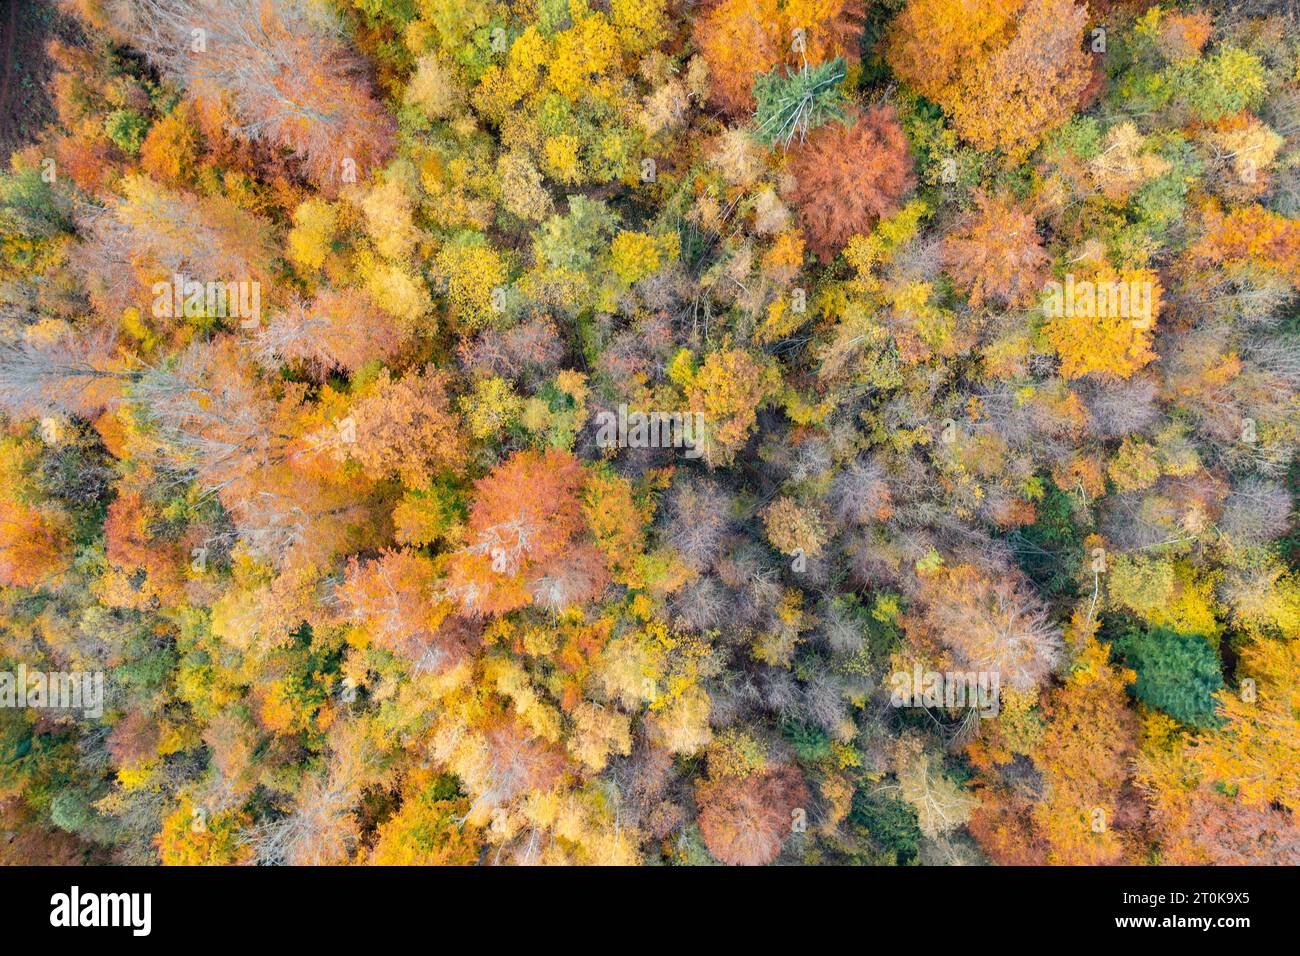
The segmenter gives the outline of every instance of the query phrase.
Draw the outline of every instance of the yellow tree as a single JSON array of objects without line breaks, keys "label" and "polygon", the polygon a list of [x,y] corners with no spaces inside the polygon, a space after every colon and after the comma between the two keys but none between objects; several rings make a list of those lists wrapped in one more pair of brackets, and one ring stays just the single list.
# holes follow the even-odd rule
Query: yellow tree
[{"label": "yellow tree", "polygon": [[1153,271],[1142,269],[1115,270],[1106,266],[1090,279],[1078,282],[1067,276],[1066,282],[1052,284],[1045,305],[1047,320],[1044,331],[1048,341],[1059,355],[1062,375],[1068,380],[1094,374],[1127,379],[1158,357],[1150,346],[1161,303],[1161,288]]},{"label": "yellow tree", "polygon": [[1088,11],[1069,0],[911,0],[892,26],[886,57],[897,74],[946,110],[958,135],[982,150],[1000,149],[1009,163],[1022,162],[1046,133],[1068,121],[1091,77],[1091,62],[1082,44]]},{"label": "yellow tree", "polygon": [[1275,801],[1295,814],[1300,813],[1300,641],[1262,638],[1243,649],[1240,670],[1245,676],[1236,694],[1226,690],[1219,692],[1220,714],[1226,723],[1220,730],[1195,740],[1191,753],[1193,766],[1206,778],[1233,792],[1241,803],[1258,807]]},{"label": "yellow tree", "polygon": [[757,410],[773,396],[779,378],[771,367],[762,364],[746,351],[737,349],[709,352],[699,370],[683,373],[686,383],[685,389],[690,411],[703,414],[705,431],[704,456],[710,465],[728,464],[748,439],[757,423]]},{"label": "yellow tree", "polygon": [[470,809],[470,801],[457,793],[453,778],[433,774],[429,769],[421,768],[411,774],[404,789],[402,805],[395,814],[379,826],[376,841],[368,861],[373,866],[463,866],[477,864],[483,848],[481,829],[462,821]]},{"label": "yellow tree", "polygon": [[1132,858],[1133,848],[1120,798],[1132,773],[1131,766],[1136,747],[1136,721],[1128,705],[1127,687],[1137,675],[1109,664],[1109,647],[1089,638],[1064,686],[1049,695],[1043,709],[1047,725],[1032,757],[1044,778],[1045,794],[1033,810],[1033,821],[1048,846],[1048,863],[1093,865],[1122,862]]}]

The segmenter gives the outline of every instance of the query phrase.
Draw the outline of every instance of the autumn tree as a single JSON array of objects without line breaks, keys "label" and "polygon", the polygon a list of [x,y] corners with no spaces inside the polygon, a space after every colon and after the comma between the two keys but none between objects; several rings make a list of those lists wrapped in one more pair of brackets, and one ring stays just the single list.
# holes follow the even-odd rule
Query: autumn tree
[{"label": "autumn tree", "polygon": [[809,247],[823,260],[831,259],[854,234],[865,234],[882,217],[892,215],[900,206],[901,199],[915,183],[906,139],[891,106],[875,106],[847,117],[845,122],[830,122],[813,131],[804,143],[791,149],[788,169],[796,182],[789,197],[797,209]]},{"label": "autumn tree", "polygon": [[925,837],[936,838],[961,826],[968,820],[976,800],[972,794],[961,787],[944,773],[942,762],[938,755],[925,747],[923,740],[914,735],[906,735],[896,742],[891,758],[901,797],[916,810],[918,826]]},{"label": "autumn tree", "polygon": [[240,865],[249,862],[252,856],[250,847],[241,838],[243,829],[249,825],[249,818],[236,810],[210,814],[202,807],[184,799],[165,819],[157,841],[159,857],[164,866],[209,866]]},{"label": "autumn tree", "polygon": [[[515,454],[475,484],[475,498],[469,518],[470,545],[453,556],[449,569],[448,592],[468,611],[477,614],[501,613],[532,601],[528,588],[530,576],[544,581],[547,569],[561,570],[570,557],[565,548],[585,526],[578,494],[582,484],[582,467],[571,454],[553,448],[544,453],[526,450]],[[581,573],[595,573],[604,566],[598,561]]]},{"label": "autumn tree", "polygon": [[1047,294],[1045,307],[1048,317],[1044,330],[1049,341],[1060,357],[1063,377],[1073,379],[1089,375],[1128,378],[1158,357],[1150,346],[1161,307],[1162,289],[1152,270],[1115,270],[1106,266],[1090,277],[1076,282],[1068,277],[1065,284],[1058,283]]},{"label": "autumn tree", "polygon": [[697,796],[700,805],[699,826],[707,847],[718,860],[729,865],[766,865],[776,858],[786,837],[794,832],[796,811],[806,808],[809,796],[802,776],[793,767],[776,767],[739,778],[726,777],[701,782]]},{"label": "autumn tree", "polygon": [[122,395],[123,388],[140,376],[138,371],[116,367],[103,353],[107,340],[99,336],[80,335],[70,330],[61,330],[53,334],[29,334],[0,343],[0,405],[9,414],[20,417],[34,417],[54,413],[95,415]]},{"label": "autumn tree", "polygon": [[0,498],[0,567],[0,583],[7,587],[35,587],[65,566],[66,528],[56,515],[43,514],[40,510],[6,498]]},{"label": "autumn tree", "polygon": [[431,559],[415,551],[387,551],[374,560],[363,564],[353,559],[338,594],[344,619],[361,628],[377,644],[407,662],[415,673],[443,673],[460,663],[474,652],[476,640],[475,630],[464,621],[448,613],[451,609],[437,601],[435,596],[436,568]]},{"label": "autumn tree", "polygon": [[776,500],[763,511],[763,520],[768,539],[782,554],[816,556],[821,553],[826,542],[827,533],[820,517],[816,512],[787,497],[783,497]]},{"label": "autumn tree", "polygon": [[1018,163],[1031,152],[1045,134],[1068,120],[1090,79],[1091,66],[1082,42],[1088,11],[1069,0],[981,0],[973,4],[948,0],[911,0],[892,25],[886,56],[899,77],[945,108],[958,134],[981,150],[1001,149],[1009,163]]},{"label": "autumn tree", "polygon": [[695,39],[710,68],[711,98],[732,116],[755,109],[752,90],[755,79],[781,64],[793,67],[842,57],[850,63],[857,63],[862,5],[854,0],[834,0],[822,6],[792,0],[723,0],[695,22]]},{"label": "autumn tree", "polygon": [[322,380],[335,369],[351,374],[373,358],[389,362],[398,356],[409,339],[404,329],[381,314],[363,291],[325,289],[309,300],[295,297],[283,311],[276,312],[257,333],[257,354],[260,361],[271,367],[280,361],[301,362],[314,378]]},{"label": "autumn tree", "polygon": [[329,195],[346,183],[362,181],[371,169],[385,161],[393,146],[394,124],[371,93],[363,61],[342,41],[338,24],[298,0],[278,0],[274,3],[239,0],[118,0],[112,5],[114,26],[139,46],[170,76],[187,88],[203,109],[219,112],[227,101],[234,107],[236,127],[247,138],[265,138],[296,153],[308,175]]},{"label": "autumn tree", "polygon": [[1138,821],[1125,817],[1124,789],[1134,745],[1134,718],[1125,705],[1125,688],[1132,673],[1107,664],[1107,646],[1089,642],[1064,686],[1052,694],[1043,711],[1048,726],[1033,759],[1043,772],[1048,791],[1047,799],[1034,810],[1035,821],[1049,844],[1049,862],[1109,863],[1131,858],[1132,842],[1126,829]]},{"label": "autumn tree", "polygon": [[924,619],[940,640],[955,653],[960,665],[978,671],[999,672],[1002,684],[1019,690],[1043,684],[1060,661],[1062,648],[1061,632],[1052,622],[1043,603],[1013,575],[991,575],[967,564],[922,575]]},{"label": "autumn tree", "polygon": [[354,811],[364,789],[369,786],[387,784],[390,775],[382,751],[368,736],[364,725],[345,723],[335,727],[330,735],[331,744],[326,766],[304,781],[291,808],[285,816],[250,829],[247,835],[257,861],[264,864],[301,865],[325,865],[345,863],[355,848],[358,835],[358,822]]},{"label": "autumn tree", "polygon": [[169,606],[181,601],[184,584],[183,570],[188,563],[188,556],[176,539],[166,540],[159,531],[162,520],[155,505],[138,492],[124,488],[110,505],[104,524],[105,552],[109,563],[121,573],[116,576],[105,576],[105,601],[126,606],[141,606],[157,600]]},{"label": "autumn tree", "polygon": [[399,810],[379,827],[377,839],[369,860],[372,865],[387,866],[473,865],[479,861],[482,848],[482,836],[476,827],[462,822],[469,809],[469,801],[459,793],[454,779],[421,771],[412,774],[406,785],[405,798]]},{"label": "autumn tree", "polygon": [[396,473],[409,485],[417,487],[428,484],[439,470],[456,466],[464,457],[464,443],[458,421],[447,397],[447,375],[430,366],[393,381],[387,369],[382,371],[369,392],[350,408],[351,425],[346,436],[333,443],[334,455],[358,462],[375,479]]},{"label": "autumn tree", "polygon": [[1034,217],[1007,198],[981,195],[977,200],[977,212],[965,218],[961,226],[946,238],[944,249],[945,266],[957,281],[958,287],[967,293],[972,306],[979,308],[987,303],[1007,307],[1023,307],[1030,304],[1041,290],[1048,258],[1039,238]]},{"label": "autumn tree", "polygon": [[[258,284],[258,302],[271,256],[267,225],[226,197],[201,198],[187,192],[168,189],[142,175],[132,173],[120,182],[119,193],[103,206],[86,209],[78,226],[84,241],[71,253],[74,266],[83,274],[92,302],[107,317],[118,319],[126,308],[134,308],[169,327],[174,323],[218,318],[207,314],[207,294],[199,302],[187,291],[172,288],[177,274],[202,284],[220,280]],[[252,306],[251,286],[243,299]],[[260,316],[238,316],[244,322]]]},{"label": "autumn tree", "polygon": [[748,438],[756,422],[758,408],[770,398],[775,382],[771,368],[763,366],[752,354],[740,349],[710,352],[698,368],[685,371],[682,376],[691,412],[703,414],[704,437],[695,441],[703,445],[704,458],[712,464],[725,464],[731,461]]},{"label": "autumn tree", "polygon": [[1264,639],[1250,644],[1243,652],[1244,672],[1254,684],[1245,684],[1235,694],[1225,689],[1218,694],[1220,716],[1225,722],[1219,731],[1193,741],[1192,764],[1206,778],[1234,791],[1239,803],[1260,808],[1273,800],[1294,814],[1297,801],[1297,751],[1300,747],[1300,723],[1295,716],[1293,689],[1288,702],[1287,694],[1300,670],[1296,642]]}]

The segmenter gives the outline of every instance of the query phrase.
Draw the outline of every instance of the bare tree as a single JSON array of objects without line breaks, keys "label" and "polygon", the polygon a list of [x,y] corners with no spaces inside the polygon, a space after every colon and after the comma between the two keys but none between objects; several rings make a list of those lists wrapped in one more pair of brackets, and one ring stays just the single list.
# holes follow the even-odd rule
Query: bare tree
[{"label": "bare tree", "polygon": [[141,372],[103,368],[93,357],[108,355],[110,340],[103,337],[96,339],[67,336],[59,339],[47,340],[25,337],[0,343],[0,407],[15,417],[32,417],[57,412],[68,414],[87,415],[100,408],[120,392],[120,388],[137,380]]},{"label": "bare tree", "polygon": [[300,0],[114,0],[109,11],[130,41],[141,47],[155,64],[201,99],[228,95],[238,117],[237,133],[249,139],[263,138],[294,150],[311,178],[329,191],[346,181],[361,181],[371,167],[385,161],[394,143],[395,124],[371,94],[366,65],[343,41],[339,23],[322,7]]}]

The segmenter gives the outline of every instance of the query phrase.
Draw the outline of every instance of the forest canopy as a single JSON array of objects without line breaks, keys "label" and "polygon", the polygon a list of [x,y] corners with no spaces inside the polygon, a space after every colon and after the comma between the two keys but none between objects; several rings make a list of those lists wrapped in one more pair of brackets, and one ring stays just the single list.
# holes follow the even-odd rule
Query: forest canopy
[{"label": "forest canopy", "polygon": [[1300,25],[1276,3],[1041,0],[69,0],[44,4],[47,100],[0,174],[0,862],[127,864],[1300,864]]}]

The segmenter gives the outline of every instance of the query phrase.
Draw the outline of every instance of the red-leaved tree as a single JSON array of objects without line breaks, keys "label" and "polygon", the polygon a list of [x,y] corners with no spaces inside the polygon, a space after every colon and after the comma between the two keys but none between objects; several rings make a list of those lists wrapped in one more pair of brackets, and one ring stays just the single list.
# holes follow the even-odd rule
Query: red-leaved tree
[{"label": "red-leaved tree", "polygon": [[897,212],[901,197],[916,184],[906,139],[892,107],[880,105],[849,117],[849,123],[828,122],[810,134],[805,142],[792,150],[788,169],[797,181],[789,196],[797,207],[808,245],[823,261],[834,257],[854,234],[867,232],[879,219]]}]

